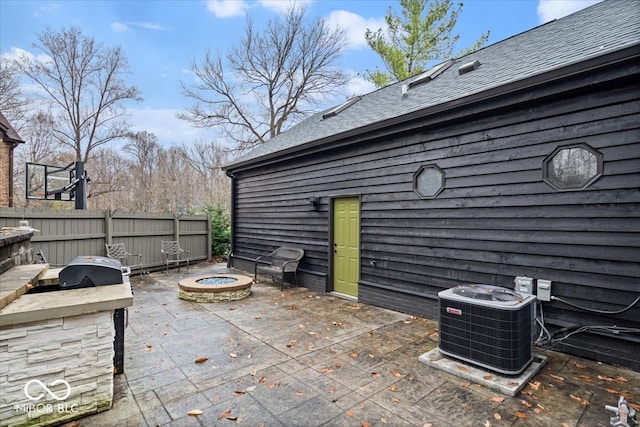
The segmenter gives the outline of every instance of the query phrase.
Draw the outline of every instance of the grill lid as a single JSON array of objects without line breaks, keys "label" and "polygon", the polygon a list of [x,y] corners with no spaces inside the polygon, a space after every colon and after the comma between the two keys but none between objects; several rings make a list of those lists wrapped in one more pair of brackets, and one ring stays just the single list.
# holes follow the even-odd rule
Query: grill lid
[{"label": "grill lid", "polygon": [[118,259],[99,256],[79,256],[74,259],[65,267],[59,272],[59,281],[61,289],[66,289],[118,284],[123,283],[122,265]]}]

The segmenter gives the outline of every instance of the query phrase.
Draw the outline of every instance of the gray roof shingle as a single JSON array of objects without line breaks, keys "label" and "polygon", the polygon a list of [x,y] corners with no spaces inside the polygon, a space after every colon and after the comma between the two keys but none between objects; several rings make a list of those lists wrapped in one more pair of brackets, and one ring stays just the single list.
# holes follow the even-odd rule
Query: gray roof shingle
[{"label": "gray roof shingle", "polygon": [[[228,169],[254,163],[277,156],[279,152],[300,149],[327,139],[337,138],[345,132],[354,132],[372,124],[463,98],[619,50],[640,44],[640,0],[607,0],[561,19],[555,20],[481,49],[457,61],[433,80],[413,86],[403,98],[401,87],[406,81],[393,84],[363,96],[361,100],[332,117],[322,120],[322,115],[330,109],[314,114],[293,127],[254,149],[242,157],[223,168]],[[476,59],[480,61],[480,67],[473,71],[462,75],[457,72],[460,66]]]}]

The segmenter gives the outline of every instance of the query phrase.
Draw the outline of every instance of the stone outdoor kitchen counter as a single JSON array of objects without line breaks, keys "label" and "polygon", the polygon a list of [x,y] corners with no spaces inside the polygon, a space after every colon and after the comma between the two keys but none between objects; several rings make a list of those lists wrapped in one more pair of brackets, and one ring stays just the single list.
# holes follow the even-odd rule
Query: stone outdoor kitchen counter
[{"label": "stone outdoor kitchen counter", "polygon": [[[7,301],[0,314],[0,426],[53,425],[110,409],[113,401],[114,352],[114,341],[116,334],[114,323],[115,310],[133,305],[133,296],[129,282],[111,285],[33,293],[18,293]],[[3,276],[5,293],[16,287],[6,283],[7,276]]]}]

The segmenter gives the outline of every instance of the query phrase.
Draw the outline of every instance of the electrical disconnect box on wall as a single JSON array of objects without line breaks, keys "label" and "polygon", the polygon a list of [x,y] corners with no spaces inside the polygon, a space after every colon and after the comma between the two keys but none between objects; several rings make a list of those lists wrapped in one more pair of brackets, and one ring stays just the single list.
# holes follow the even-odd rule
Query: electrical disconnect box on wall
[{"label": "electrical disconnect box on wall", "polygon": [[551,301],[551,281],[549,280],[539,279],[535,282],[537,282],[537,297],[539,301]]},{"label": "electrical disconnect box on wall", "polygon": [[533,294],[533,285],[534,279],[524,276],[519,276],[515,278],[515,291],[519,293],[529,294]]}]

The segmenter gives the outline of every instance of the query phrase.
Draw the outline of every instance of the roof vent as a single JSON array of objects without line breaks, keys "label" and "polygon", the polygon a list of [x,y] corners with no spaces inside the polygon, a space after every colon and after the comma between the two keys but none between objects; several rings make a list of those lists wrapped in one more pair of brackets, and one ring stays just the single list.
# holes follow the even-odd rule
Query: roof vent
[{"label": "roof vent", "polygon": [[360,96],[356,96],[348,100],[342,104],[336,107],[324,114],[323,114],[322,118],[325,119],[335,116],[349,107],[359,101],[362,97],[362,95]]},{"label": "roof vent", "polygon": [[478,68],[481,64],[479,60],[475,60],[472,62],[466,63],[459,67],[459,71],[458,69],[460,75],[470,72]]}]

